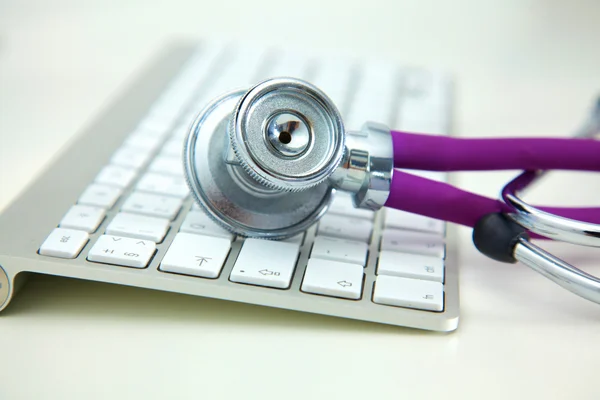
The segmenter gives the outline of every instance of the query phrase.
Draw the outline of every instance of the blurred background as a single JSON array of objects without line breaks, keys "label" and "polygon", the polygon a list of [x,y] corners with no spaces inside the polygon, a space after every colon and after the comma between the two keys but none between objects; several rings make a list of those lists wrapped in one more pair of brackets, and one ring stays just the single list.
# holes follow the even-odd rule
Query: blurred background
[{"label": "blurred background", "polygon": [[[600,7],[599,1],[503,0],[406,1],[402,0],[338,1],[316,0],[288,1],[267,0],[247,1],[152,1],[4,0],[0,5],[0,181],[13,190],[0,190],[0,210],[10,201],[71,137],[86,126],[151,59],[162,46],[172,40],[193,40],[197,38],[242,39],[268,44],[278,44],[318,54],[330,52],[362,58],[388,59],[408,64],[448,69],[453,75],[456,83],[454,134],[467,136],[516,135],[568,135],[581,120],[594,97],[600,93],[600,54],[598,50]],[[463,187],[493,196],[497,195],[499,185],[515,173],[489,173],[484,181],[475,174],[464,174],[456,181]],[[566,191],[553,193],[553,201],[572,201]],[[553,179],[568,189],[571,178],[557,174]],[[600,191],[598,178],[588,183]]]}]

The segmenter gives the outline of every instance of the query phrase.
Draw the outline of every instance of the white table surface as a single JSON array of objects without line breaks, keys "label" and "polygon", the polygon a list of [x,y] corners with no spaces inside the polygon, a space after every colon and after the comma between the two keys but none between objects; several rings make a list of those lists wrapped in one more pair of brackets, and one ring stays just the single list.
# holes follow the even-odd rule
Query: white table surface
[{"label": "white table surface", "polygon": [[[119,286],[46,277],[32,279],[0,319],[0,399],[201,399],[242,398],[505,399],[599,399],[597,378],[600,365],[600,308],[563,290],[522,265],[504,265],[490,261],[472,249],[469,229],[460,228],[461,246],[460,285],[462,319],[457,332],[439,334]],[[54,154],[95,117],[168,38],[239,37],[367,57],[384,57],[414,64],[439,66],[451,70],[457,81],[455,134],[465,136],[568,135],[584,116],[594,96],[600,94],[600,4],[596,1],[423,1],[413,2],[385,0],[329,2],[323,0],[230,2],[172,1],[149,2],[37,0],[28,2],[11,0],[0,3],[0,209],[4,208],[50,162]],[[596,174],[554,174],[529,197],[541,203],[599,205],[600,180]],[[502,184],[516,172],[457,174],[460,187],[494,197]],[[599,250],[555,244],[549,248],[591,272],[600,275]]]}]

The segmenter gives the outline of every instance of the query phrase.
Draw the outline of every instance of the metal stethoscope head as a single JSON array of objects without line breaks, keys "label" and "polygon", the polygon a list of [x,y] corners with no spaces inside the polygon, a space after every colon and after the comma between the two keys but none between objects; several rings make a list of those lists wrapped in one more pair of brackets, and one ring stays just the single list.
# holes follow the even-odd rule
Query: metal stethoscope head
[{"label": "metal stethoscope head", "polygon": [[214,100],[201,111],[192,126],[184,150],[185,173],[193,196],[207,214],[223,227],[240,236],[274,239],[282,239],[301,233],[321,218],[327,210],[336,189],[353,192],[355,206],[374,210],[383,207],[389,193],[393,169],[393,151],[389,129],[374,123],[365,124],[360,132],[347,132],[337,107],[322,91],[308,82],[291,78],[277,78],[264,81],[247,90],[232,91]]},{"label": "metal stethoscope head", "polygon": [[[558,259],[529,241],[530,233],[542,237],[600,248],[600,209],[567,209],[574,220],[528,204],[518,194],[549,169],[562,169],[600,171],[600,142],[588,139],[600,131],[600,99],[594,107],[591,116],[572,139],[516,139],[464,140],[392,131],[384,125],[370,122],[364,124],[360,131],[346,131],[338,109],[323,92],[308,82],[291,78],[273,78],[245,90],[232,91],[214,100],[201,111],[191,127],[184,149],[185,175],[193,197],[205,212],[221,226],[239,236],[281,240],[299,234],[313,225],[325,214],[336,190],[352,193],[354,207],[377,210],[385,206],[474,227],[474,243],[481,252],[498,261],[509,262],[520,261],[569,290],[592,301],[600,303],[600,280]],[[399,168],[452,171],[473,170],[520,169],[526,171],[504,187],[500,202],[396,171],[394,167]],[[551,209],[559,214],[566,209]]]}]

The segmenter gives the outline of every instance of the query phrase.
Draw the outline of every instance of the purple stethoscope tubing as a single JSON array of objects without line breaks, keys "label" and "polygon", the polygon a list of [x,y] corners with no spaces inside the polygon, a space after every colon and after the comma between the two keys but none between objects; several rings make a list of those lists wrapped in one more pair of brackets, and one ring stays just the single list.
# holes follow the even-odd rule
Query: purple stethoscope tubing
[{"label": "purple stethoscope tubing", "polygon": [[[498,199],[493,199],[462,190],[445,183],[431,180],[399,170],[455,171],[532,170],[559,170],[600,171],[600,141],[588,138],[496,138],[486,139],[459,138],[392,131],[395,170],[393,174],[390,193],[385,206],[398,209],[470,227],[474,226],[481,217],[487,214],[501,212],[509,213],[512,209],[506,203]],[[600,223],[600,208],[594,207],[573,208],[569,207],[539,207],[540,210],[563,217],[591,223]],[[533,234],[532,237],[544,237]]]}]

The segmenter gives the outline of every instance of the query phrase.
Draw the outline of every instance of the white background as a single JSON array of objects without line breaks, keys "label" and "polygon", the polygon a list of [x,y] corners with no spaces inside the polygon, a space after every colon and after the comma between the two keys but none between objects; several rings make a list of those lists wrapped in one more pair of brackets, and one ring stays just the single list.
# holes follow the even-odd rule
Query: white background
[{"label": "white background", "polygon": [[[461,323],[458,331],[443,335],[152,291],[41,276],[31,281],[0,318],[0,399],[86,399],[355,398],[600,399],[596,376],[600,365],[600,308],[563,290],[522,265],[503,265],[491,262],[472,249],[469,230],[461,227]],[[0,209],[4,208],[50,162],[57,151],[90,122],[117,95],[164,43],[173,39],[238,37],[304,49],[394,60],[405,63],[448,68],[457,81],[454,134],[464,136],[566,136],[577,126],[600,91],[600,3],[596,1],[390,1],[177,1],[5,1],[0,4]],[[549,204],[599,205],[600,181],[597,175],[557,173],[532,193],[530,199]],[[493,197],[515,171],[460,174],[456,178],[460,187]],[[600,275],[599,251],[557,244],[549,248],[586,269]]]}]

